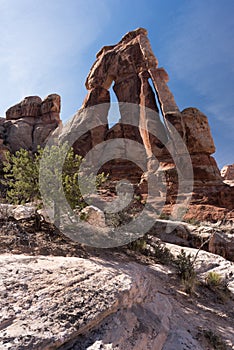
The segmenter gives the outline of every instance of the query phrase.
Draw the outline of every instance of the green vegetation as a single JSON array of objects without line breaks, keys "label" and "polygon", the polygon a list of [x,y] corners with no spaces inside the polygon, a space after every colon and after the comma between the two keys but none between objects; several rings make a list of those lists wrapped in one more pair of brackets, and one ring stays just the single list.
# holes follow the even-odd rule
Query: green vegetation
[{"label": "green vegetation", "polygon": [[207,286],[215,295],[217,299],[217,302],[222,302],[220,303],[226,302],[226,300],[230,298],[231,295],[229,290],[228,287],[228,276],[223,277],[218,273],[214,271],[210,271],[207,275],[205,281],[205,286]]},{"label": "green vegetation", "polygon": [[164,220],[169,220],[170,219],[170,215],[162,212],[159,216],[159,219]]},{"label": "green vegetation", "polygon": [[220,286],[222,282],[222,276],[216,272],[215,271],[211,271],[207,274],[206,279],[206,283],[208,286],[215,287]]},{"label": "green vegetation", "polygon": [[153,250],[152,254],[154,258],[161,263],[167,265],[169,265],[173,263],[174,257],[171,253],[169,249],[165,246],[165,243],[158,239],[158,240],[153,242],[152,246]]},{"label": "green vegetation", "polygon": [[128,248],[134,251],[141,252],[143,254],[147,253],[146,252],[147,243],[146,242],[144,238],[142,237],[138,239],[129,243],[128,246]]},{"label": "green vegetation", "polygon": [[170,251],[165,245],[166,244],[159,239],[156,239],[158,240],[152,242],[150,238],[147,238],[147,236],[138,239],[129,243],[128,246],[129,249],[135,251],[139,252],[144,255],[150,257],[154,259],[162,264],[169,265],[173,263],[174,258]]},{"label": "green vegetation", "polygon": [[39,160],[41,156],[41,152],[39,149],[39,153],[34,155],[34,156],[24,149],[21,149],[14,154],[7,152],[6,156],[6,160],[3,167],[4,175],[5,180],[2,181],[7,187],[6,199],[13,204],[22,204],[36,200],[40,198],[39,185],[38,179],[39,173]]},{"label": "green vegetation", "polygon": [[181,279],[184,285],[186,293],[190,294],[194,291],[196,283],[197,283],[197,278],[194,266],[195,259],[193,257],[193,260],[191,254],[187,255],[186,254],[184,250],[182,249],[180,254],[178,255],[174,261],[177,271],[177,273]]},{"label": "green vegetation", "polygon": [[211,330],[204,330],[203,329],[202,334],[204,337],[212,347],[213,349],[218,350],[227,350],[227,346],[226,345],[220,336],[216,334]]},{"label": "green vegetation", "polygon": [[[41,201],[41,196],[39,182],[39,174],[40,166],[43,167],[43,176],[41,176],[40,181],[44,188],[48,188],[50,198],[54,203],[55,217],[59,218],[59,202],[62,191],[63,192],[71,208],[83,208],[85,203],[81,193],[78,181],[78,172],[82,161],[82,157],[74,153],[73,149],[65,143],[60,146],[53,145],[52,147],[47,146],[43,149],[39,147],[37,153],[33,154],[25,149],[21,149],[14,154],[7,153],[3,168],[4,174],[4,178],[3,182],[7,187],[6,200],[13,204],[23,204],[27,202]],[[103,173],[95,177],[95,186],[100,186],[106,179]],[[90,182],[94,178],[90,176]],[[64,154],[66,156],[64,161]]]}]

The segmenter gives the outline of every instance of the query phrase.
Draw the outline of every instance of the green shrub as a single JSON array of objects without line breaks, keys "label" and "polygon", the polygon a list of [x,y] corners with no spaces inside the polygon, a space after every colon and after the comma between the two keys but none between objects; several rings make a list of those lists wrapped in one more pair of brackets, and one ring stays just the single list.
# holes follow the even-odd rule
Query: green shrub
[{"label": "green shrub", "polygon": [[202,334],[212,347],[213,349],[218,350],[227,350],[227,346],[226,345],[220,336],[216,334],[211,330],[204,330],[203,329]]},{"label": "green shrub", "polygon": [[228,278],[227,274],[223,279],[222,276],[220,274],[214,271],[210,271],[207,275],[205,281],[207,287],[214,292],[217,299],[217,302],[221,302],[222,304],[224,302],[232,296],[228,287]]},{"label": "green shrub", "polygon": [[14,154],[12,154],[9,152],[6,153],[6,160],[4,163],[3,172],[4,170],[4,177],[3,184],[7,186],[7,190],[6,197],[9,202],[15,204],[22,204],[36,200],[40,198],[39,185],[38,179],[39,175],[39,163],[40,155],[33,156],[30,152],[24,149],[21,149]]},{"label": "green shrub", "polygon": [[147,244],[144,238],[140,238],[136,240],[131,242],[128,244],[128,248],[134,251],[140,252],[144,254],[145,253]]},{"label": "green shrub", "polygon": [[216,272],[215,271],[211,271],[207,274],[206,279],[206,283],[209,287],[210,286],[216,287],[221,285],[222,283],[222,276]]},{"label": "green shrub", "polygon": [[165,213],[161,213],[159,216],[159,219],[164,220],[169,220],[170,219],[170,215]]},{"label": "green shrub", "polygon": [[180,254],[178,255],[174,261],[177,271],[178,276],[180,277],[183,283],[185,290],[186,293],[190,294],[194,291],[196,283],[197,283],[197,278],[196,273],[194,267],[194,260],[191,255],[192,254],[186,255],[186,254],[184,250],[182,249]]},{"label": "green shrub", "polygon": [[[17,204],[23,204],[27,202],[33,202],[41,200],[40,185],[45,189],[48,189],[48,201],[54,204],[55,218],[55,224],[59,226],[60,216],[60,202],[61,194],[63,192],[72,210],[76,208],[82,209],[86,204],[82,196],[78,181],[78,173],[82,161],[82,157],[74,153],[73,148],[65,144],[59,145],[47,146],[43,149],[39,147],[37,153],[33,154],[25,149],[21,149],[14,154],[7,153],[4,165],[4,178],[3,182],[7,187],[7,199],[10,203]],[[94,177],[91,173],[86,182],[92,184],[97,187],[107,180],[103,173]],[[40,174],[40,183],[39,180],[39,172]]]},{"label": "green shrub", "polygon": [[170,251],[165,245],[165,243],[159,240],[155,241],[157,242],[153,242],[152,247],[154,250],[153,256],[161,263],[164,264],[169,264],[173,262],[174,258]]}]

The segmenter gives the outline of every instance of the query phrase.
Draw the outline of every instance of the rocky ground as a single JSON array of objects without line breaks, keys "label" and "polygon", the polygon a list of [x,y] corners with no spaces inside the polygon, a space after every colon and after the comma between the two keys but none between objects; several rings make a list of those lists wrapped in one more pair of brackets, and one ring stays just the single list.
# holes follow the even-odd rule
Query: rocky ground
[{"label": "rocky ground", "polygon": [[[71,241],[44,222],[40,231],[35,231],[33,221],[28,220],[1,222],[1,244],[0,267],[1,275],[0,292],[1,296],[0,321],[0,348],[13,350],[34,349],[92,350],[105,349],[127,350],[160,349],[168,350],[177,349],[234,349],[233,321],[234,317],[234,264],[218,255],[203,251],[199,251],[195,264],[197,274],[190,294],[185,292],[186,286],[177,275],[176,267],[171,262],[172,256],[177,256],[183,248],[187,254],[195,255],[198,249],[186,247],[183,243],[185,228],[178,228],[176,237],[180,242],[166,243],[159,255],[150,254],[157,238],[153,232],[145,238],[145,244],[135,245],[112,249],[93,249],[85,247]],[[207,274],[212,271],[217,272],[226,282],[215,287],[205,283]],[[167,259],[166,247],[170,252]],[[163,226],[163,220],[158,227]]]}]

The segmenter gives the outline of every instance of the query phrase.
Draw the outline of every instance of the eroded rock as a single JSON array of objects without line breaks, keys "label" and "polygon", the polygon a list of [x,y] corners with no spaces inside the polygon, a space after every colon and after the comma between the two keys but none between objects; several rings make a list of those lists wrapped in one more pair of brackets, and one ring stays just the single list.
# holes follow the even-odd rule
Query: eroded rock
[{"label": "eroded rock", "polygon": [[232,165],[225,165],[221,170],[221,175],[225,183],[226,183],[231,186],[234,186],[234,164],[230,164]]},{"label": "eroded rock", "polygon": [[[227,345],[233,343],[233,335],[230,331],[232,324],[231,302],[228,298],[224,304],[214,303],[206,298],[199,298],[199,305],[189,297],[178,291],[178,285],[174,285],[173,270],[156,264],[150,266],[146,266],[128,260],[123,256],[113,257],[109,259],[98,258],[86,259],[71,257],[52,257],[13,255],[0,255],[1,281],[0,286],[1,302],[1,310],[0,314],[1,324],[0,335],[1,348],[6,350],[31,349],[45,350],[58,348],[62,350],[109,349],[131,350],[146,349],[175,349],[179,346],[196,350],[205,348],[198,338],[198,333],[201,328],[211,330],[216,334],[220,334]],[[233,266],[220,257],[204,252],[200,252],[196,262],[196,269],[201,280],[205,280],[208,271],[216,271],[222,275],[230,275],[233,270]],[[180,252],[180,247],[170,245],[170,250],[176,254]],[[228,287],[232,294],[233,278],[230,278]],[[185,248],[186,253],[196,254],[196,250]],[[220,317],[221,312],[227,316]]]},{"label": "eroded rock", "polygon": [[224,178],[226,180],[234,180],[234,164],[230,165],[227,165],[222,168],[221,173],[222,178]]},{"label": "eroded rock", "polygon": [[[163,179],[160,185],[167,188],[166,204],[173,206],[178,199],[178,189],[183,192],[179,196],[185,199],[192,193],[192,204],[212,205],[223,208],[233,209],[233,190],[224,184],[215,160],[211,155],[216,151],[207,118],[202,112],[195,108],[186,108],[181,113],[167,84],[169,78],[165,69],[158,67],[158,61],[151,48],[146,29],[140,28],[128,33],[115,45],[103,47],[99,52],[86,80],[87,95],[81,108],[60,136],[61,140],[65,140],[70,137],[74,142],[74,150],[85,157],[92,149],[91,164],[100,165],[102,171],[109,173],[111,181],[129,179],[136,186],[143,196],[147,194],[147,184],[152,178]],[[114,92],[119,103],[120,120],[114,126],[108,125],[108,117],[110,98],[109,90],[112,84]],[[156,194],[160,193],[158,181],[152,194],[157,202]],[[109,146],[112,140],[119,140],[114,146]],[[161,110],[163,122],[159,115],[158,105]],[[95,146],[107,144],[101,148],[96,150]],[[137,148],[136,143],[142,147]],[[183,184],[178,183],[182,180]]]},{"label": "eroded rock", "polygon": [[104,227],[106,226],[105,221],[105,216],[103,211],[96,207],[92,205],[84,208],[80,213],[80,218],[82,218],[91,225],[95,226]]},{"label": "eroded rock", "polygon": [[43,147],[49,135],[61,124],[60,115],[60,96],[56,94],[51,94],[42,101],[40,97],[36,96],[31,96],[27,97],[21,102],[10,108],[6,112],[6,120],[3,121],[2,126],[4,130],[4,143],[12,153],[22,148],[32,151],[35,151],[39,145]]}]

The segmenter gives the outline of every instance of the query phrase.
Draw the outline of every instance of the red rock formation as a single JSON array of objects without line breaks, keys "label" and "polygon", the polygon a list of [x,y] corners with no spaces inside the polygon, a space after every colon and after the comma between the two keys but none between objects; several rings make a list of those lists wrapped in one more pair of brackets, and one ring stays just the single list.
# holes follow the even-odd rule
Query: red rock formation
[{"label": "red rock formation", "polygon": [[5,121],[5,118],[0,118],[0,165],[1,163],[1,162],[5,161],[5,153],[10,150],[9,149],[5,144],[4,146],[5,134],[5,129],[4,125]]},{"label": "red rock formation", "polygon": [[8,109],[6,113],[6,120],[3,119],[1,126],[3,128],[4,132],[3,142],[13,153],[21,148],[24,148],[28,150],[35,151],[38,145],[44,146],[47,138],[50,134],[53,131],[61,124],[60,115],[60,96],[56,94],[51,94],[42,101],[40,97],[36,96],[32,96],[26,97],[23,101]]},{"label": "red rock formation", "polygon": [[221,170],[221,176],[224,182],[225,183],[229,185],[230,186],[234,187],[234,164],[230,165],[228,165],[224,166]]},{"label": "red rock formation", "polygon": [[221,170],[221,175],[224,180],[234,181],[234,164],[230,164],[232,165],[225,165]]},{"label": "red rock formation", "polygon": [[[85,133],[75,142],[74,146],[77,152],[84,155],[96,145],[115,139],[133,140],[142,145],[142,149],[136,156],[148,165],[142,171],[129,160],[129,154],[134,152],[134,148],[127,143],[120,143],[114,151],[107,146],[105,150],[113,158],[101,168],[111,174],[112,179],[116,180],[126,177],[136,183],[142,180],[139,189],[143,194],[147,191],[147,184],[149,180],[153,176],[167,187],[167,204],[174,204],[179,196],[185,199],[192,191],[192,203],[213,205],[233,209],[233,192],[230,187],[224,184],[215,160],[212,155],[215,151],[214,143],[210,130],[207,117],[196,108],[187,108],[181,113],[167,84],[169,77],[164,68],[158,68],[158,62],[152,51],[146,29],[141,28],[128,33],[115,45],[103,47],[98,54],[86,80],[86,86],[88,93],[81,109],[74,118],[71,124],[72,130],[80,130],[89,124],[89,131]],[[119,103],[120,119],[119,123],[108,129],[108,114],[110,97],[108,90],[114,81],[113,89]],[[107,104],[103,113],[97,114],[94,109],[89,110],[85,108],[103,103]],[[182,178],[184,193],[178,193],[179,182]],[[164,121],[162,122],[159,116],[157,102],[160,107]],[[69,127],[61,138],[66,139],[70,132]],[[96,127],[94,122],[102,119],[102,126]],[[99,157],[96,153],[93,159],[94,164]],[[129,104],[134,104],[135,108],[128,108]],[[193,188],[187,186],[189,182],[193,184]],[[161,192],[155,189],[155,194]]]}]

